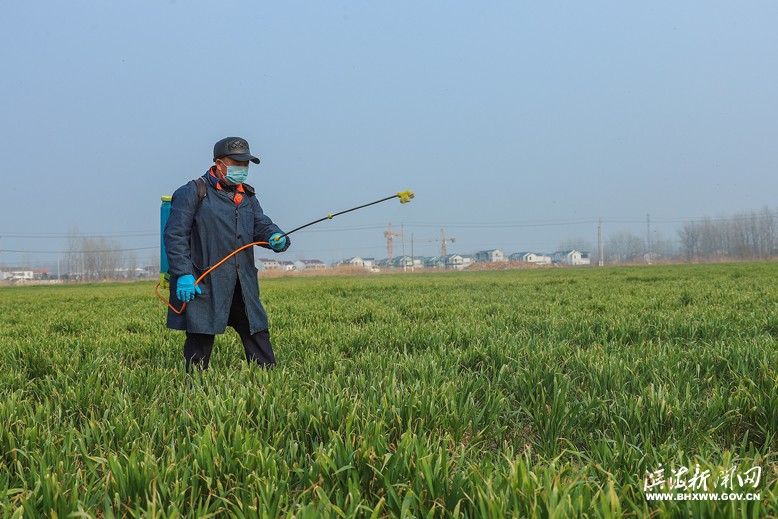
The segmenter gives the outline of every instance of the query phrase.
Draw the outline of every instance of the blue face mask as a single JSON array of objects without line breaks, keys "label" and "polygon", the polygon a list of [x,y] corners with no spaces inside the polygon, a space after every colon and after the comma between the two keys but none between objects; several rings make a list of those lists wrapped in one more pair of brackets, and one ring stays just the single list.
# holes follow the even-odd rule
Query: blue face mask
[{"label": "blue face mask", "polygon": [[227,181],[234,185],[242,184],[246,180],[248,173],[248,166],[227,166],[227,172],[225,177]]}]

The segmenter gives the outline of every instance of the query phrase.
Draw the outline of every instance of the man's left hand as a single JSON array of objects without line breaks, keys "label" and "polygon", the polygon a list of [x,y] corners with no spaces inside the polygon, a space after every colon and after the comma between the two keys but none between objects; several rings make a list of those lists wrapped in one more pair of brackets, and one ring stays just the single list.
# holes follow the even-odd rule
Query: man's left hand
[{"label": "man's left hand", "polygon": [[286,245],[287,241],[286,236],[281,233],[274,233],[269,240],[269,245],[274,251],[278,252],[283,251]]}]

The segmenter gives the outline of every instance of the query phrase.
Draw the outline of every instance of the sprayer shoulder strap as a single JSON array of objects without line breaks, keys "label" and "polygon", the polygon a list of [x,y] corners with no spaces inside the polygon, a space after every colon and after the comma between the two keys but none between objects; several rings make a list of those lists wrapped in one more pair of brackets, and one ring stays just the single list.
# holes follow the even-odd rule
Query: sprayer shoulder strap
[{"label": "sprayer shoulder strap", "polygon": [[254,189],[251,185],[244,183],[243,182],[243,187],[244,191],[247,195],[251,197],[256,195],[255,187]]},{"label": "sprayer shoulder strap", "polygon": [[207,190],[206,186],[205,181],[201,176],[193,180],[197,186],[198,197],[194,213],[196,213],[202,201],[207,195]]}]

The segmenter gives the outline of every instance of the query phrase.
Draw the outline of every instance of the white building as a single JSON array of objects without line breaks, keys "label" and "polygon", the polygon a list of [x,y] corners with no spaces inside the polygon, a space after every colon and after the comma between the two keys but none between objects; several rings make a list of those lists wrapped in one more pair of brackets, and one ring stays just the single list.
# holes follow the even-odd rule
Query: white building
[{"label": "white building", "polygon": [[373,258],[352,257],[335,263],[334,266],[344,266],[360,268],[370,271],[377,271],[377,267],[382,266],[386,266],[386,260],[380,260],[376,260]]},{"label": "white building", "polygon": [[510,255],[508,260],[513,261],[531,263],[544,265],[552,263],[552,258],[548,255],[531,252],[518,252]]},{"label": "white building", "polygon": [[300,260],[295,262],[296,269],[301,271],[310,270],[322,270],[327,268],[326,264],[319,260]]},{"label": "white building", "polygon": [[257,269],[261,271],[266,270],[280,270],[280,263],[276,260],[264,258],[260,258],[256,260],[256,265]]},{"label": "white building", "polygon": [[278,262],[279,266],[279,269],[285,271],[292,271],[296,270],[296,267],[294,263],[290,261],[280,261]]},{"label": "white building", "polygon": [[558,251],[553,253],[552,258],[553,263],[558,263],[571,266],[591,265],[591,262],[589,253],[576,250],[568,250],[566,251]]},{"label": "white building", "polygon": [[352,257],[341,263],[344,265],[346,265],[354,267],[360,267],[360,268],[364,267],[364,260],[360,257]]},{"label": "white building", "polygon": [[438,256],[434,256],[430,257],[426,257],[422,259],[422,265],[426,268],[443,268],[443,260]]},{"label": "white building", "polygon": [[441,258],[442,262],[444,268],[449,269],[455,269],[460,270],[464,268],[463,261],[463,257],[458,254],[448,254]]},{"label": "white building", "polygon": [[475,256],[475,262],[500,262],[505,261],[505,256],[503,252],[498,249],[491,249],[477,252]]},{"label": "white building", "polygon": [[407,255],[405,256],[397,256],[393,258],[391,262],[391,266],[397,268],[406,268],[404,269],[410,268],[414,266],[414,259]]},{"label": "white building", "polygon": [[473,262],[473,258],[470,256],[465,256],[458,254],[448,254],[445,256],[438,258],[440,268],[459,270],[461,270],[467,267]]},{"label": "white building", "polygon": [[24,281],[30,281],[35,279],[35,272],[31,269],[24,267],[8,267],[2,269],[2,278],[0,278],[4,280],[17,282]]}]

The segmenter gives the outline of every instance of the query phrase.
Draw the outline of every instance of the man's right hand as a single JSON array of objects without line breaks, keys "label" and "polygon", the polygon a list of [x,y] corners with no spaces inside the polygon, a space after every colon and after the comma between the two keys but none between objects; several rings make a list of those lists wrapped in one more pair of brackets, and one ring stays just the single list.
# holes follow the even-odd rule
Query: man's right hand
[{"label": "man's right hand", "polygon": [[195,297],[195,293],[202,294],[200,287],[195,285],[195,279],[193,275],[185,275],[178,278],[176,292],[178,299],[186,303],[194,299]]}]

